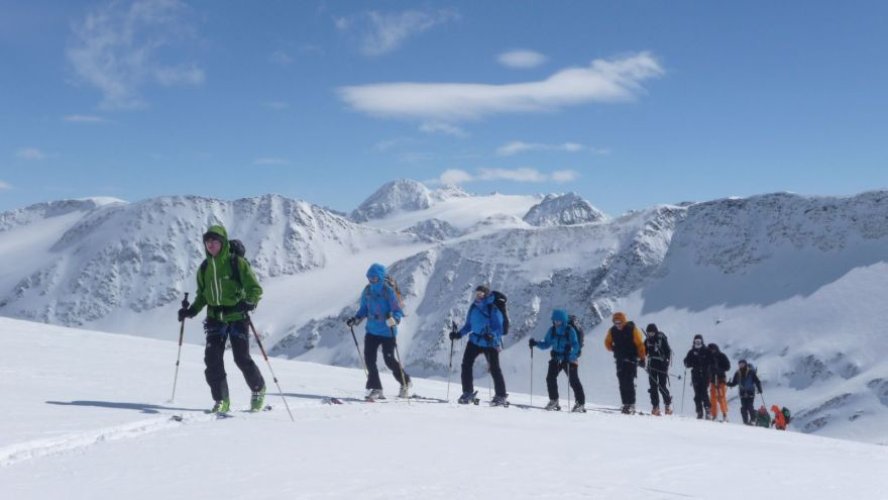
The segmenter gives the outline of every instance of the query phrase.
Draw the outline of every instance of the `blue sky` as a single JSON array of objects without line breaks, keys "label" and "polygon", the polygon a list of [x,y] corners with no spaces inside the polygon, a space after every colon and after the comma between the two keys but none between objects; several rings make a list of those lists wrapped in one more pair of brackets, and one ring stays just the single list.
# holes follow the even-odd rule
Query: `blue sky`
[{"label": "blue sky", "polygon": [[386,181],[404,177],[430,182],[457,182],[470,192],[533,193],[575,191],[611,215],[652,205],[781,191],[838,196],[888,187],[888,78],[886,2],[501,1],[441,2],[389,1],[370,2],[294,1],[235,2],[167,0],[65,2],[0,0],[0,211],[54,199],[108,195],[132,201],[160,195],[193,194],[231,199],[275,192],[348,212]]}]

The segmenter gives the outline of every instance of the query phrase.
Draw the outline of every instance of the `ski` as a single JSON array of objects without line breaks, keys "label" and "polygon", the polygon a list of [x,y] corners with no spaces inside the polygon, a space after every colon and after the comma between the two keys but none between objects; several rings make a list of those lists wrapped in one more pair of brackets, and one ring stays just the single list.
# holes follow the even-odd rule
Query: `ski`
[{"label": "ski", "polygon": [[334,397],[326,397],[322,399],[322,404],[335,405],[339,405],[344,404],[343,401],[338,398]]}]

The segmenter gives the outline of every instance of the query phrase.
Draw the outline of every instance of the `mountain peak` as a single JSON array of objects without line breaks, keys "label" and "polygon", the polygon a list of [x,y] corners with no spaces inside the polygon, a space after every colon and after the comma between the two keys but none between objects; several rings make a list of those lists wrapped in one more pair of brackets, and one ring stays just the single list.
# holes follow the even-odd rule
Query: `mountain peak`
[{"label": "mountain peak", "polygon": [[524,217],[524,221],[535,226],[573,225],[591,222],[598,222],[606,220],[607,216],[584,199],[575,193],[571,192],[566,194],[549,194],[539,203],[531,208]]},{"label": "mountain peak", "polygon": [[417,181],[408,179],[399,179],[385,184],[364,201],[351,215],[352,220],[359,222],[365,222],[372,219],[379,219],[398,211],[415,211],[429,208],[433,202],[433,193],[423,184]]}]

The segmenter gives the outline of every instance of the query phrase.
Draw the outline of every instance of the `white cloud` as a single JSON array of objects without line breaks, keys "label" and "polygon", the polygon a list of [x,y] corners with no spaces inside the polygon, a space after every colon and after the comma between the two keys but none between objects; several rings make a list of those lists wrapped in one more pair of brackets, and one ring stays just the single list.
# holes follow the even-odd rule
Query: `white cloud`
[{"label": "white cloud", "polygon": [[8,183],[1,180],[0,181],[0,191],[13,189],[12,188],[12,186]]},{"label": "white cloud", "polygon": [[507,67],[522,69],[533,68],[541,65],[547,61],[546,55],[530,50],[515,50],[503,53],[498,56],[499,63]]},{"label": "white cloud", "polygon": [[267,101],[262,103],[262,106],[266,108],[281,111],[289,108],[290,104],[285,101]]},{"label": "white cloud", "polygon": [[334,20],[336,28],[343,32],[354,32],[360,39],[360,51],[368,56],[379,56],[396,50],[407,39],[442,24],[458,19],[459,15],[455,10],[449,9],[435,10],[409,10],[391,13],[382,13],[374,11],[346,18],[338,18]]},{"label": "white cloud", "polygon": [[66,50],[67,59],[78,78],[87,84],[98,88],[103,94],[102,107],[108,109],[138,108],[145,105],[140,90],[148,84],[157,84],[164,86],[201,85],[205,79],[204,71],[194,63],[171,64],[161,60],[161,52],[168,54],[182,53],[178,43],[195,37],[194,31],[185,20],[189,8],[179,0],[139,0],[132,2],[111,2],[91,12],[72,26],[72,37]]},{"label": "white cloud", "polygon": [[553,182],[562,183],[571,182],[577,179],[579,175],[576,171],[568,170],[561,170],[559,171],[555,171],[551,174],[551,178]]},{"label": "white cloud", "polygon": [[385,152],[399,147],[406,146],[417,142],[413,139],[408,137],[398,137],[396,138],[390,139],[377,142],[373,147],[373,149],[379,152]]},{"label": "white cloud", "polygon": [[589,66],[564,69],[541,81],[507,84],[455,83],[420,83],[402,82],[340,87],[338,91],[341,99],[353,109],[375,116],[449,122],[479,118],[493,114],[523,112],[550,112],[565,107],[594,102],[613,102],[630,101],[643,91],[641,82],[662,75],[664,71],[654,56],[644,51],[638,54],[610,60],[595,59]]},{"label": "white cloud", "polygon": [[541,172],[534,168],[525,167],[513,169],[493,168],[480,168],[474,175],[464,170],[456,169],[449,169],[441,174],[438,181],[444,184],[462,184],[477,181],[502,181],[540,183],[547,182],[565,183],[575,180],[580,176],[577,172],[570,170],[561,170],[550,173]]},{"label": "white cloud", "polygon": [[269,61],[275,64],[282,66],[287,66],[293,63],[294,59],[290,55],[285,52],[281,50],[277,50],[269,56]]},{"label": "white cloud", "polygon": [[440,183],[445,184],[461,184],[473,181],[473,176],[464,170],[456,169],[449,169],[444,171],[439,178]]},{"label": "white cloud", "polygon": [[89,123],[87,124],[104,123],[108,121],[104,118],[99,116],[91,115],[66,115],[61,120],[72,123]]},{"label": "white cloud", "polygon": [[589,149],[586,145],[570,142],[558,144],[531,143],[520,141],[513,141],[498,148],[496,152],[498,156],[509,156],[530,151],[549,151],[574,152],[580,152]]},{"label": "white cloud", "polygon": [[32,161],[36,161],[43,160],[47,158],[47,154],[37,148],[30,147],[28,148],[23,148],[17,151],[16,156],[21,159]]},{"label": "white cloud", "polygon": [[457,137],[464,137],[468,136],[468,133],[460,127],[450,124],[442,122],[425,122],[420,127],[420,131],[429,134],[440,134],[449,135]]},{"label": "white cloud", "polygon": [[282,158],[272,157],[261,157],[253,160],[253,165],[262,166],[272,166],[289,165],[290,161],[286,159]]}]

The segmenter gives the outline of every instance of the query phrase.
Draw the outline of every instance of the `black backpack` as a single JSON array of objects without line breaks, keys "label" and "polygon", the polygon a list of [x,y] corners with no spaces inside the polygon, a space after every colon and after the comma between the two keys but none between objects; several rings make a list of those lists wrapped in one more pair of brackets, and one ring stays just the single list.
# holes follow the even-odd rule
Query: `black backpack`
[{"label": "black backpack", "polygon": [[508,334],[510,326],[510,319],[508,314],[507,305],[507,296],[501,292],[497,291],[493,291],[490,293],[494,296],[494,301],[493,303],[496,307],[501,313],[503,317],[503,335]]},{"label": "black backpack", "polygon": [[578,319],[576,315],[569,315],[568,325],[572,327],[576,332],[581,353],[584,346],[584,338],[585,334],[584,330],[580,324]]},{"label": "black backpack", "polygon": [[[242,282],[239,269],[238,258],[245,258],[245,247],[241,240],[237,239],[229,240],[230,258],[231,274],[232,278],[242,287]],[[200,267],[201,274],[205,273],[208,263],[205,258]]]}]

